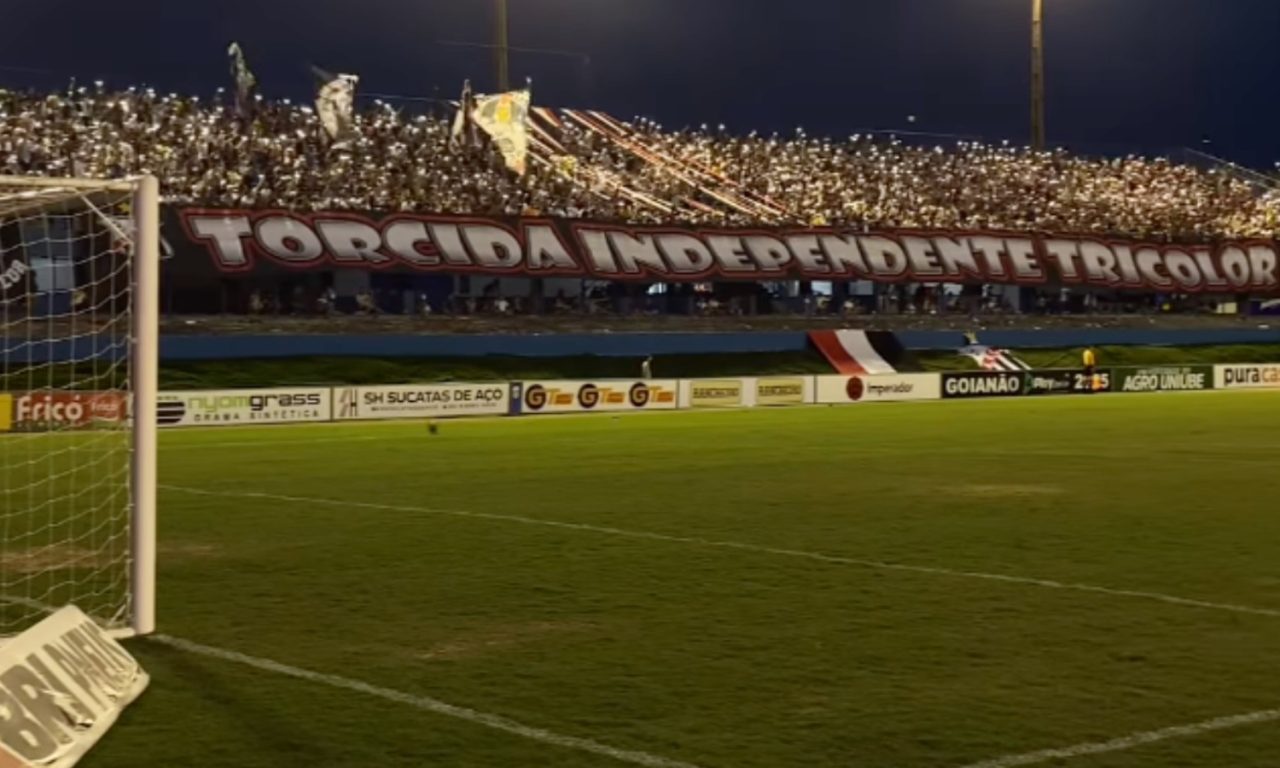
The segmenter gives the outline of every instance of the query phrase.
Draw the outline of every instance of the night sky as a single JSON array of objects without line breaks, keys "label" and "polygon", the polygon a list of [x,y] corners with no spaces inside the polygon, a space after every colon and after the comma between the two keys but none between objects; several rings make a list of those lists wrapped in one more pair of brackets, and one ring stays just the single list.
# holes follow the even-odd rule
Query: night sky
[{"label": "night sky", "polygon": [[[621,117],[649,115],[669,127],[725,122],[733,132],[808,130],[811,134],[842,135],[873,129],[900,129],[1025,142],[1029,129],[1029,0],[511,0],[513,46],[576,50],[591,59],[513,53],[512,79],[533,76],[537,104],[602,108]],[[488,42],[493,34],[488,0],[0,0],[0,85],[49,87],[101,77],[116,85],[146,83],[165,90],[209,94],[226,82],[225,44],[239,40],[267,95],[299,98],[309,94],[308,62],[359,74],[363,91],[451,99],[467,75],[484,91],[494,84],[490,52],[442,45],[442,40]],[[1280,159],[1280,3],[1275,0],[1046,0],[1049,141],[1091,154],[1172,153],[1188,145],[1261,168]]]}]

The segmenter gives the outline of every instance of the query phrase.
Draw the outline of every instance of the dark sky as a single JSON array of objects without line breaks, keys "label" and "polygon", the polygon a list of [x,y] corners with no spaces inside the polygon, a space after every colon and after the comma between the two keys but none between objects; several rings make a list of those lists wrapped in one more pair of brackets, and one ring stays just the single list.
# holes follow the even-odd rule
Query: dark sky
[{"label": "dark sky", "polygon": [[[580,51],[590,56],[589,67],[574,58],[513,54],[513,76],[535,78],[535,101],[544,105],[597,107],[624,117],[648,115],[669,126],[726,122],[734,132],[806,129],[826,136],[908,126],[907,115],[917,115],[916,130],[1023,142],[1028,133],[1029,0],[512,0],[512,45]],[[492,61],[486,51],[443,46],[440,40],[488,41],[493,32],[488,0],[0,0],[0,84],[50,86],[101,75],[115,85],[145,82],[167,90],[208,93],[226,82],[225,45],[233,38],[242,44],[267,94],[306,97],[310,84],[306,62],[361,74],[363,91],[453,98],[464,76],[472,76],[481,90],[492,87]],[[1280,3],[1275,0],[1047,0],[1049,139],[1087,153],[1169,152],[1210,139],[1212,152],[1252,165],[1270,167],[1280,156]]]}]

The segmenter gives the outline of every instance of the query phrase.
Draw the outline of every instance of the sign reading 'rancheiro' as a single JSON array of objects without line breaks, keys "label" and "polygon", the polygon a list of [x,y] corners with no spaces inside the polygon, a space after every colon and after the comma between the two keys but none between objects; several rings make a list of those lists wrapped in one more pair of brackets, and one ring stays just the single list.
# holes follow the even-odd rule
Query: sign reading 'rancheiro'
[{"label": "sign reading 'rancheiro'", "polygon": [[343,268],[537,276],[576,276],[618,281],[699,281],[709,279],[773,280],[782,278],[867,280],[876,282],[975,283],[1034,285],[1054,283],[1149,291],[1280,294],[1280,259],[1275,241],[1226,242],[1211,246],[1189,246],[1005,233],[912,231],[861,233],[828,228],[783,230],[746,230],[624,226],[563,219],[485,218],[406,214],[299,213],[284,211],[181,209],[177,212],[188,250],[201,247],[220,273],[243,273],[270,266],[297,270]]}]

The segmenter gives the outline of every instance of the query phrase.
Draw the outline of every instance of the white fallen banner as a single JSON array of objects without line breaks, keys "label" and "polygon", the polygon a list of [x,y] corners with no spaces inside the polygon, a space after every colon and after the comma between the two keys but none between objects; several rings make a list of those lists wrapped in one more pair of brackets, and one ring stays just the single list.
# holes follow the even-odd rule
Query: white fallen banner
[{"label": "white fallen banner", "polygon": [[0,645],[0,768],[67,768],[76,764],[115,722],[120,712],[144,691],[150,679],[135,659],[77,608],[67,606],[24,633]]},{"label": "white fallen banner", "polygon": [[465,384],[403,385],[342,388],[335,392],[335,417],[339,420],[374,420],[499,415],[508,414],[510,385],[505,382],[482,384]]}]

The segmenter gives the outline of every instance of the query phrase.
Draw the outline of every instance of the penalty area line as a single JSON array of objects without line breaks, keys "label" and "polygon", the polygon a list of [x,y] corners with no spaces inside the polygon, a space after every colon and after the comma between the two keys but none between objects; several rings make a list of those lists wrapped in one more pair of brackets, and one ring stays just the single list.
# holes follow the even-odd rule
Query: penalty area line
[{"label": "penalty area line", "polygon": [[740,542],[673,535],[496,513],[347,501],[256,492],[211,490],[161,484],[159,489],[198,496],[249,499],[343,508],[439,515],[523,524],[643,540],[667,542],[816,561],[824,563],[955,578],[961,578],[1153,601],[1193,608],[1280,618],[1280,610],[1206,601],[1153,592],[1099,586],[1031,577],[961,570],[847,557],[808,551],[779,548]]},{"label": "penalty area line", "polygon": [[1173,726],[1151,731],[1138,732],[1107,741],[1084,743],[1062,748],[1049,749],[1028,753],[1005,756],[967,765],[962,768],[1021,768],[1056,761],[1070,760],[1081,757],[1124,751],[1151,744],[1179,738],[1187,738],[1228,729],[1280,721],[1280,709],[1269,709],[1238,715],[1222,717],[1191,724]]},{"label": "penalty area line", "polygon": [[146,640],[190,654],[221,660],[304,681],[374,697],[434,714],[450,717],[537,742],[605,757],[621,762],[651,768],[699,768],[692,764],[644,752],[622,749],[588,739],[566,735],[521,723],[505,717],[447,703],[433,698],[375,685],[356,679],[304,669],[276,661],[166,635],[151,635]]}]

